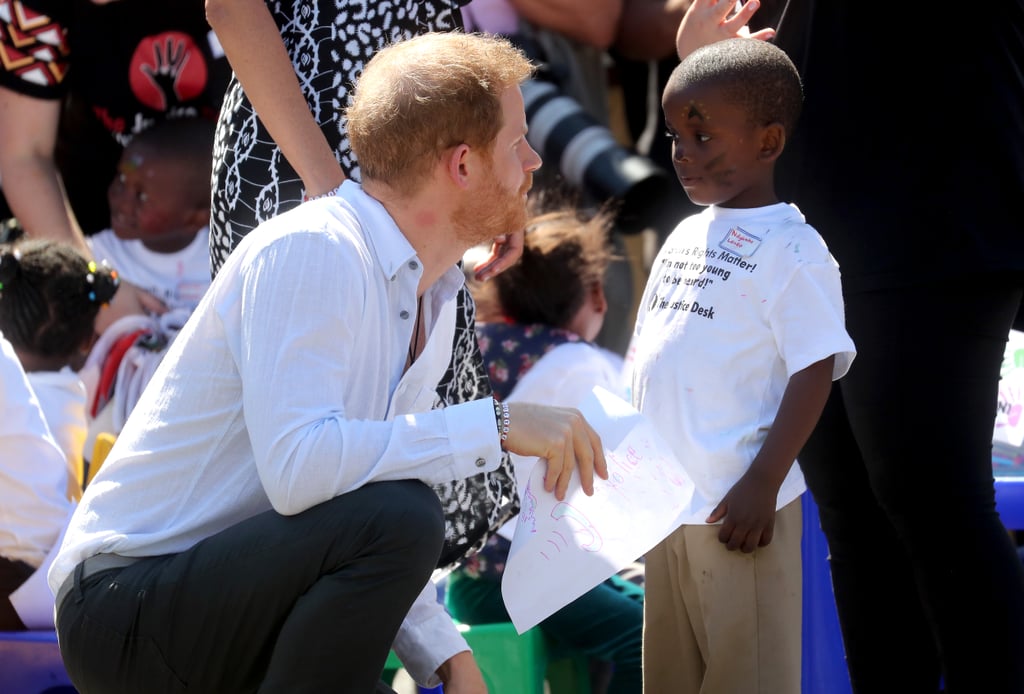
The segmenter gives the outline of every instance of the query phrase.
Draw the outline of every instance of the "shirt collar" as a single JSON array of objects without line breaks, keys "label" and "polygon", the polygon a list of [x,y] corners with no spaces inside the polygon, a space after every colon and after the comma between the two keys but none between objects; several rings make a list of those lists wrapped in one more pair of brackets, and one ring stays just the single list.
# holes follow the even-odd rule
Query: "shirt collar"
[{"label": "shirt collar", "polygon": [[[338,194],[353,210],[366,231],[364,235],[373,251],[381,271],[386,279],[392,279],[406,266],[413,262],[421,263],[414,249],[388,212],[380,202],[365,192],[359,184],[347,179],[341,187]],[[454,265],[439,277],[436,287],[443,301],[454,296],[464,283],[465,278],[460,268]],[[417,275],[422,275],[422,266],[417,271]]]}]

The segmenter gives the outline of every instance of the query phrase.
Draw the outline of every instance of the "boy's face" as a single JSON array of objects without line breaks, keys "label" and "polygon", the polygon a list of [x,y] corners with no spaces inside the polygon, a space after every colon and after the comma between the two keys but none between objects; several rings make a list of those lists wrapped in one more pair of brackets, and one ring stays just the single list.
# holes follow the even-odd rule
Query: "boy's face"
[{"label": "boy's face", "polygon": [[676,89],[670,84],[663,95],[662,104],[669,136],[672,142],[672,160],[679,180],[690,200],[696,204],[740,208],[759,207],[777,202],[773,184],[773,163],[778,153],[772,148],[766,150],[765,133],[766,127],[750,122],[747,114],[741,107],[722,98],[721,90],[712,85],[699,85]]},{"label": "boy's face", "polygon": [[108,189],[108,199],[111,212],[111,227],[118,238],[129,240],[143,240],[147,246],[158,245],[180,247],[193,239],[201,224],[197,226],[193,173],[176,158],[163,157],[145,147],[130,144],[123,152],[118,165],[118,172]]}]

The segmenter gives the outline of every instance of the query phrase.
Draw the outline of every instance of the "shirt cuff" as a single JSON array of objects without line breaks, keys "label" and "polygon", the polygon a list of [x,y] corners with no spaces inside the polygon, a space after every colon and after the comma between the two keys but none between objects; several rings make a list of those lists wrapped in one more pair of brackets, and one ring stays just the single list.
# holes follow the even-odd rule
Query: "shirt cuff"
[{"label": "shirt cuff", "polygon": [[444,415],[453,457],[459,478],[471,477],[480,473],[496,470],[502,461],[502,454],[492,398],[488,397],[477,400],[443,408]]},{"label": "shirt cuff", "polygon": [[436,585],[430,580],[417,598],[401,626],[393,645],[393,649],[408,673],[420,686],[435,687],[442,683],[436,671],[444,662],[459,652],[471,650],[438,598]]}]

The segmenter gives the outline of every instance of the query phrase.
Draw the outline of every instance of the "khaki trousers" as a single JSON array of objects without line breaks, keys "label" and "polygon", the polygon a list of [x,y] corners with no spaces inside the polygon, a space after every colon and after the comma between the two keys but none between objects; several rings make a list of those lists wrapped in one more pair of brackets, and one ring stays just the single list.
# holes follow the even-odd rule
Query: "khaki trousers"
[{"label": "khaki trousers", "polygon": [[645,601],[643,647],[644,694],[799,694],[801,685],[802,567],[801,554],[802,510],[799,498],[777,512],[772,543],[753,552],[729,551],[718,539],[719,526],[683,525],[645,556]]}]

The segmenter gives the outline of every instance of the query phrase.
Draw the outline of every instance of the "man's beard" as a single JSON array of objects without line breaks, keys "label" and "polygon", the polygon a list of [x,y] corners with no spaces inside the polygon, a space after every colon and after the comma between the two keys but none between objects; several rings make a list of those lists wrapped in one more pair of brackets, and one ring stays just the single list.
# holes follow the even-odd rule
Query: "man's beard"
[{"label": "man's beard", "polygon": [[491,241],[499,235],[521,231],[526,227],[527,213],[525,195],[532,185],[532,174],[528,173],[523,185],[517,190],[511,192],[502,186],[492,171],[488,181],[453,212],[452,218],[457,239],[469,248],[482,243]]}]

